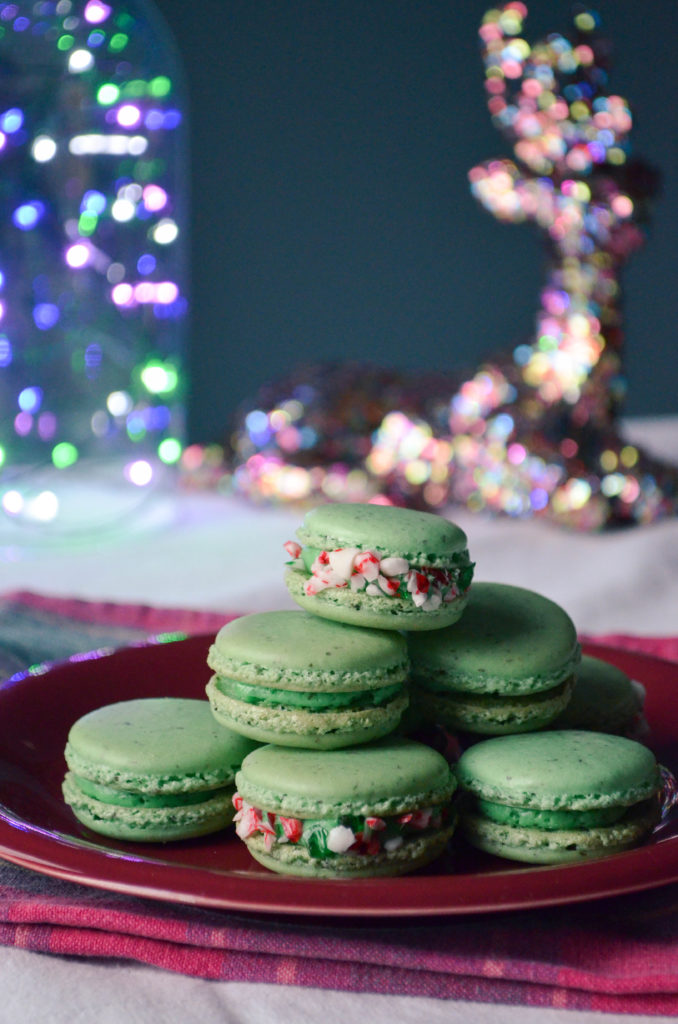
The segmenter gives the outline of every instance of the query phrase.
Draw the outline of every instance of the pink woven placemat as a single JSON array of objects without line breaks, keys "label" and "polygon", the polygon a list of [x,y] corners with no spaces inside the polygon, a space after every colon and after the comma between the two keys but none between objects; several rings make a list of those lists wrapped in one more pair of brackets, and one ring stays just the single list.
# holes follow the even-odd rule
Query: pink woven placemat
[{"label": "pink woven placemat", "polygon": [[[568,907],[383,924],[286,920],[175,905],[110,893],[54,879],[0,861],[0,943],[48,953],[131,960],[198,977],[550,1007],[664,1015],[678,1015],[678,884],[650,892]],[[61,659],[79,651],[127,645],[168,631],[189,634],[213,631],[237,613],[210,613],[57,599],[23,592],[0,598],[0,677],[35,663]],[[611,635],[591,637],[597,642],[678,660],[678,638],[654,638]]]}]

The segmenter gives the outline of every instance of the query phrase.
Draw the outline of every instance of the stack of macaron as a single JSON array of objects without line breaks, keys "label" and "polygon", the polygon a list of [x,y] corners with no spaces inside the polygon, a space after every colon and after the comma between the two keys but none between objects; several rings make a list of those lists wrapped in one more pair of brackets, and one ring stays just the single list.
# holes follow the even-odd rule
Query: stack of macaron
[{"label": "stack of macaron", "polygon": [[409,657],[404,630],[437,630],[457,621],[464,608],[473,571],[462,530],[435,515],[368,505],[334,506],[313,510],[299,533],[304,545],[288,542],[290,591],[303,608],[246,615],[227,623],[216,636],[206,659],[212,672],[205,700],[139,699],[103,706],[80,718],[71,728],[65,753],[68,769],[63,784],[64,798],[80,822],[92,830],[122,841],[165,842],[197,837],[223,828],[233,822],[255,858],[274,870],[307,876],[344,877],[403,874],[429,862],[442,852],[457,822],[452,804],[457,782],[446,760],[436,750],[395,733],[408,703]]},{"label": "stack of macaron", "polygon": [[275,871],[312,877],[354,877],[403,874],[430,862],[442,852],[457,823],[453,800],[457,782],[445,759],[431,747],[396,734],[408,702],[410,666],[405,631],[430,632],[456,623],[464,609],[473,572],[464,531],[439,516],[382,505],[326,505],[309,511],[298,533],[299,541],[288,541],[287,587],[300,610],[256,613],[227,623],[217,634],[207,659],[214,674],[206,687],[214,716],[224,726],[265,744],[246,757],[236,777],[236,830],[256,860]]},{"label": "stack of macaron", "polygon": [[[64,796],[81,823],[106,835],[125,840],[165,841],[203,835],[235,822],[236,833],[259,863],[282,874],[344,878],[404,874],[427,864],[442,853],[455,830],[479,850],[516,860],[545,864],[603,855],[641,843],[658,821],[663,778],[652,753],[643,743],[643,689],[613,665],[582,655],[574,623],[561,607],[536,592],[508,584],[475,582],[464,531],[440,515],[374,504],[329,504],[308,511],[294,539],[287,542],[286,586],[299,609],[246,614],[221,627],[206,658],[211,672],[204,701],[165,699],[128,701],[96,710],[75,723],[69,736]],[[460,754],[453,769],[430,738],[442,733]]]}]

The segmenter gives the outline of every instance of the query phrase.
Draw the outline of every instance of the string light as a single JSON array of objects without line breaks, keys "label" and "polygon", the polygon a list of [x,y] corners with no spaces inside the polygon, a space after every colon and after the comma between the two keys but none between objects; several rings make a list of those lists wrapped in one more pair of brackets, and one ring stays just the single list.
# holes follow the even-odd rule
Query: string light
[{"label": "string light", "polygon": [[0,60],[6,56],[14,69],[31,68],[25,84],[0,110],[0,168],[8,195],[16,197],[0,229],[0,323],[0,405],[13,412],[0,423],[0,506],[9,517],[54,525],[67,510],[56,485],[36,489],[26,469],[52,468],[58,481],[99,455],[117,460],[120,484],[144,491],[156,478],[155,465],[176,463],[181,456],[183,423],[182,351],[187,303],[183,293],[182,223],[176,211],[185,138],[176,53],[157,33],[157,21],[117,3],[95,0],[40,3],[19,0],[1,5]]}]

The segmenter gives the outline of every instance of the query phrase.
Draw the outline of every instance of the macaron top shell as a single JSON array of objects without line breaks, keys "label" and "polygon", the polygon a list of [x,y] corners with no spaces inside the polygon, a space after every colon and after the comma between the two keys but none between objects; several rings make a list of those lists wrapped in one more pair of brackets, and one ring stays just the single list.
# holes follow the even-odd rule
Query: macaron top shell
[{"label": "macaron top shell", "polygon": [[455,564],[460,556],[467,556],[467,537],[463,530],[448,520],[436,514],[374,504],[345,503],[324,505],[313,508],[306,515],[297,535],[304,545],[324,550],[356,547],[406,559],[413,566],[449,567]]},{"label": "macaron top shell", "polygon": [[589,655],[583,655],[571,699],[554,724],[554,728],[599,728],[603,731],[614,731],[630,724],[643,709],[645,694],[643,685],[630,679],[628,675],[615,665]]},{"label": "macaron top shell", "polygon": [[504,736],[481,742],[465,750],[455,769],[460,786],[481,798],[496,803],[545,810],[565,809],[579,810],[635,804],[657,793],[661,786],[660,772],[653,753],[641,744],[623,737],[580,730],[563,730]]},{"label": "macaron top shell", "polygon": [[574,624],[568,614],[556,603],[531,590],[499,583],[476,582],[471,586],[465,611],[458,623],[430,634],[411,634],[408,639],[414,677],[430,689],[481,693],[499,691],[507,695],[525,694],[547,689],[559,684],[574,673],[580,661],[581,653]]},{"label": "macaron top shell", "polygon": [[233,620],[221,628],[208,654],[208,665],[220,676],[250,683],[306,692],[316,690],[350,691],[376,688],[405,681],[409,668],[406,639],[398,632],[384,630],[368,629],[323,619],[306,612],[285,610],[251,614]]},{"label": "macaron top shell", "polygon": [[114,703],[95,710],[78,719],[70,729],[65,755],[69,767],[74,773],[97,783],[148,793],[174,793],[204,790],[231,782],[242,761],[258,744],[220,725],[213,719],[208,701],[176,698],[147,698]]},{"label": "macaron top shell", "polygon": [[320,818],[345,814],[387,815],[446,802],[455,790],[456,782],[444,758],[430,747],[403,738],[391,737],[358,747],[321,752],[271,746],[261,747],[247,757],[236,777],[236,787],[241,796],[253,806],[299,818]]}]

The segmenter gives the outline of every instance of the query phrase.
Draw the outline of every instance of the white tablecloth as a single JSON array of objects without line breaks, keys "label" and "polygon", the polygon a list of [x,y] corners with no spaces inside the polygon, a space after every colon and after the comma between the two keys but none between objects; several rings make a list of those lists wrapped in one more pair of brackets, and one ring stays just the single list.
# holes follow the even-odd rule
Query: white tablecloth
[{"label": "white tablecloth", "polygon": [[[214,493],[186,492],[158,496],[150,524],[84,543],[41,544],[25,549],[14,538],[0,535],[0,592],[21,589],[56,595],[222,611],[252,611],[293,606],[282,583],[283,542],[294,535],[300,512],[290,508],[255,507]],[[67,1022],[95,1019],[103,1024],[129,1024],[166,1019],[190,1022],[341,1021],[366,1016],[372,1022],[491,1020],[497,1024],[525,1022],[588,1024],[601,1020],[600,1014],[438,1001],[430,999],[331,992],[289,987],[201,981],[141,966],[44,956],[13,948],[0,948],[0,1021]],[[477,579],[507,582],[535,589],[565,606],[581,632],[629,632],[650,635],[678,633],[678,518],[648,526],[597,535],[571,533],[545,522],[492,519],[457,509],[450,515],[467,531]],[[627,436],[678,462],[678,417],[628,423]],[[604,1020],[635,1021],[637,1017],[605,1015]]]}]

